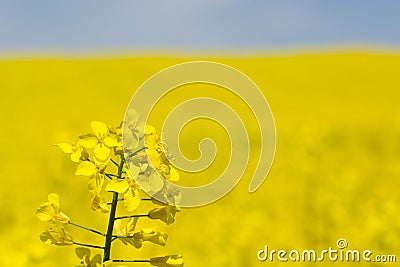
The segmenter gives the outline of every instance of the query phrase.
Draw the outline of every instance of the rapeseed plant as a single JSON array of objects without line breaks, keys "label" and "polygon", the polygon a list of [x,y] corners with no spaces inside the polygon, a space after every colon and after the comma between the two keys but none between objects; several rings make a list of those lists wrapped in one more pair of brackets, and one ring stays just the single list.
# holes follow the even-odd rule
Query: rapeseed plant
[{"label": "rapeseed plant", "polygon": [[[183,266],[182,255],[171,255],[146,259],[115,259],[111,258],[112,243],[117,239],[125,245],[130,245],[139,250],[146,241],[162,246],[166,245],[168,235],[159,231],[155,228],[149,228],[137,230],[136,225],[139,218],[145,217],[152,220],[159,220],[168,225],[174,223],[176,213],[181,210],[177,205],[179,201],[179,192],[170,193],[161,176],[170,181],[179,181],[179,173],[170,165],[169,157],[165,156],[165,143],[162,137],[153,127],[138,121],[138,114],[134,111],[129,111],[133,118],[133,122],[122,123],[116,127],[108,126],[104,122],[95,121],[91,123],[92,133],[86,133],[79,136],[78,140],[71,143],[60,143],[55,145],[65,153],[70,154],[71,160],[77,164],[75,175],[88,177],[88,187],[91,198],[90,208],[95,212],[105,213],[109,214],[106,233],[79,224],[73,221],[61,211],[61,204],[60,197],[54,193],[48,194],[48,200],[42,203],[36,211],[37,217],[48,224],[48,229],[39,236],[43,242],[59,246],[69,246],[76,245],[75,253],[80,261],[79,266],[108,266],[125,267],[124,263],[146,262],[153,266],[166,267],[178,267]],[[104,245],[80,243],[65,229],[71,225],[104,237]],[[133,214],[117,217],[116,212],[118,202],[123,202],[127,213],[134,212],[142,201],[151,201],[156,207],[152,209],[146,214]],[[140,188],[135,179],[147,181],[148,189],[164,197],[165,201],[161,202],[148,196]],[[122,146],[122,127],[127,127],[132,135],[129,139],[129,146],[124,150]],[[103,255],[97,253],[93,255],[91,249],[103,250]]]}]

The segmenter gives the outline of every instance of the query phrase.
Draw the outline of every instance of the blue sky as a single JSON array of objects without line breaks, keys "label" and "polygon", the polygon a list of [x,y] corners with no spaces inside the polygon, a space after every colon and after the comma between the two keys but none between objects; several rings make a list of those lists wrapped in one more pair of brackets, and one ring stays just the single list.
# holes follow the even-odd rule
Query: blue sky
[{"label": "blue sky", "polygon": [[391,0],[277,0],[273,1],[263,0],[191,0],[145,1],[123,0],[29,0],[0,0],[0,53],[12,51],[93,51],[148,50],[168,49],[175,50],[244,50],[317,46],[357,44],[395,46],[400,46],[400,1]]}]

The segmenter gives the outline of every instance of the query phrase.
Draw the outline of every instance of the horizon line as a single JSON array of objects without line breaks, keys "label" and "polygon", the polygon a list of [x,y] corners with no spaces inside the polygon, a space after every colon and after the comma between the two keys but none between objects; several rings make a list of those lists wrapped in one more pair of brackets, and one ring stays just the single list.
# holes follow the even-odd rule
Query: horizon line
[{"label": "horizon line", "polygon": [[374,44],[350,43],[348,44],[310,45],[287,46],[247,49],[228,48],[218,49],[192,49],[170,48],[145,48],[101,49],[51,49],[45,50],[41,49],[37,50],[22,50],[0,51],[0,60],[34,60],[57,59],[65,58],[70,59],[100,59],[123,58],[140,58],[149,57],[154,58],[163,57],[167,58],[172,57],[177,58],[194,57],[223,58],[238,58],[271,57],[308,56],[321,55],[344,54],[366,54],[389,55],[400,55],[400,45]]}]

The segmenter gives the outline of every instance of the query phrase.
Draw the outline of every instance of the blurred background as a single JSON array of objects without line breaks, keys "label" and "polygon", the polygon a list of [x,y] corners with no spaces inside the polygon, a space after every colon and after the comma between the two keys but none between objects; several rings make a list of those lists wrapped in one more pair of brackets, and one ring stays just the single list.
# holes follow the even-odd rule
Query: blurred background
[{"label": "blurred background", "polygon": [[[97,120],[116,125],[121,121],[132,94],[147,78],[166,67],[193,60],[210,60],[227,64],[245,73],[261,88],[274,114],[277,132],[277,149],[274,165],[265,183],[256,193],[249,195],[247,190],[259,151],[254,144],[249,167],[239,185],[223,199],[201,208],[185,209],[177,217],[176,223],[167,227],[155,222],[148,222],[168,232],[170,236],[166,248],[146,243],[141,251],[115,244],[112,255],[142,258],[179,253],[184,256],[185,266],[277,266],[279,262],[258,262],[257,251],[267,245],[272,249],[325,249],[336,246],[338,238],[345,238],[351,249],[370,249],[376,254],[394,254],[400,257],[400,207],[400,129],[399,88],[400,2],[396,1],[226,1],[222,0],[188,1],[14,1],[0,0],[0,39],[1,137],[0,238],[0,266],[73,266],[79,263],[73,253],[73,248],[61,248],[40,243],[39,234],[47,228],[35,215],[36,208],[52,191],[60,194],[64,212],[76,222],[105,231],[107,216],[90,211],[86,177],[74,176],[75,165],[52,144],[73,141],[80,133],[90,132],[90,121]],[[199,88],[194,86],[168,96],[160,104],[153,123],[159,126],[165,114],[181,101],[194,96],[208,96],[218,98],[233,106],[246,119],[249,111],[237,98],[211,86]],[[219,147],[226,147],[227,137],[220,127],[205,121],[189,125],[183,133],[181,141],[186,156],[194,158],[198,157],[197,140],[212,136]],[[226,164],[226,150],[220,148],[221,154],[208,174],[192,176],[182,174],[183,182],[198,184],[210,181],[220,173]],[[95,243],[103,241],[76,229],[69,229],[75,238]],[[300,266],[356,266],[364,263],[296,263]],[[255,124],[249,121],[248,131],[257,139]],[[370,262],[368,266],[394,265]]]}]

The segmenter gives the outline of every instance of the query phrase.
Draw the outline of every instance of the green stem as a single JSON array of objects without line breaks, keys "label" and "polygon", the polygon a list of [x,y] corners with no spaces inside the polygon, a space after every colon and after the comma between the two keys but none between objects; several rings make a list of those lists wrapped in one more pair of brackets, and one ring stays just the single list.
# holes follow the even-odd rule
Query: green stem
[{"label": "green stem", "polygon": [[72,240],[73,244],[80,246],[89,247],[91,248],[104,249],[104,247],[93,245],[81,243],[73,241]]},{"label": "green stem", "polygon": [[118,217],[114,218],[114,220],[118,220],[122,219],[131,218],[146,217],[150,216],[147,214],[139,214],[137,215],[131,215]]},{"label": "green stem", "polygon": [[102,236],[106,236],[105,234],[99,231],[83,226],[75,223],[71,221],[69,221],[69,225],[70,224],[72,225],[88,231],[98,234]]},{"label": "green stem", "polygon": [[138,151],[133,152],[127,156],[130,157],[137,155],[136,154],[145,149],[147,149],[147,147],[143,147],[137,150]]},{"label": "green stem", "polygon": [[[118,201],[124,201],[124,198],[119,198]],[[111,205],[112,203],[113,202],[108,202],[107,205]]]},{"label": "green stem", "polygon": [[118,175],[113,174],[109,173],[104,173],[105,175],[109,177],[109,176],[119,178]]},{"label": "green stem", "polygon": [[113,177],[117,179],[125,179],[122,177],[120,177],[116,175],[108,173],[104,173],[105,176],[111,180],[113,180]]},{"label": "green stem", "polygon": [[115,160],[111,159],[109,160],[118,167],[119,165]]},{"label": "green stem", "polygon": [[114,225],[116,209],[118,201],[118,193],[114,192],[113,195],[113,201],[112,201],[110,213],[108,227],[106,237],[104,253],[104,258],[103,260],[104,262],[110,260],[111,245],[112,241],[112,236]]},{"label": "green stem", "polygon": [[[111,204],[111,208],[109,218],[104,249],[104,255],[103,262],[110,260],[111,247],[113,236],[113,234],[112,236],[114,226],[116,210],[118,202],[118,193],[114,192],[113,195],[113,199]],[[121,155],[121,160],[119,165],[118,168],[118,177],[121,178],[124,163],[124,159]]]},{"label": "green stem", "polygon": [[121,161],[119,166],[118,167],[118,178],[121,178],[122,177],[122,173],[124,162],[125,162],[123,157],[121,155]]},{"label": "green stem", "polygon": [[118,235],[113,235],[113,240],[115,240],[121,238],[132,238],[135,236],[133,235],[122,236]]},{"label": "green stem", "polygon": [[110,174],[104,173],[105,176],[111,180],[112,180],[112,176],[108,175]]}]

